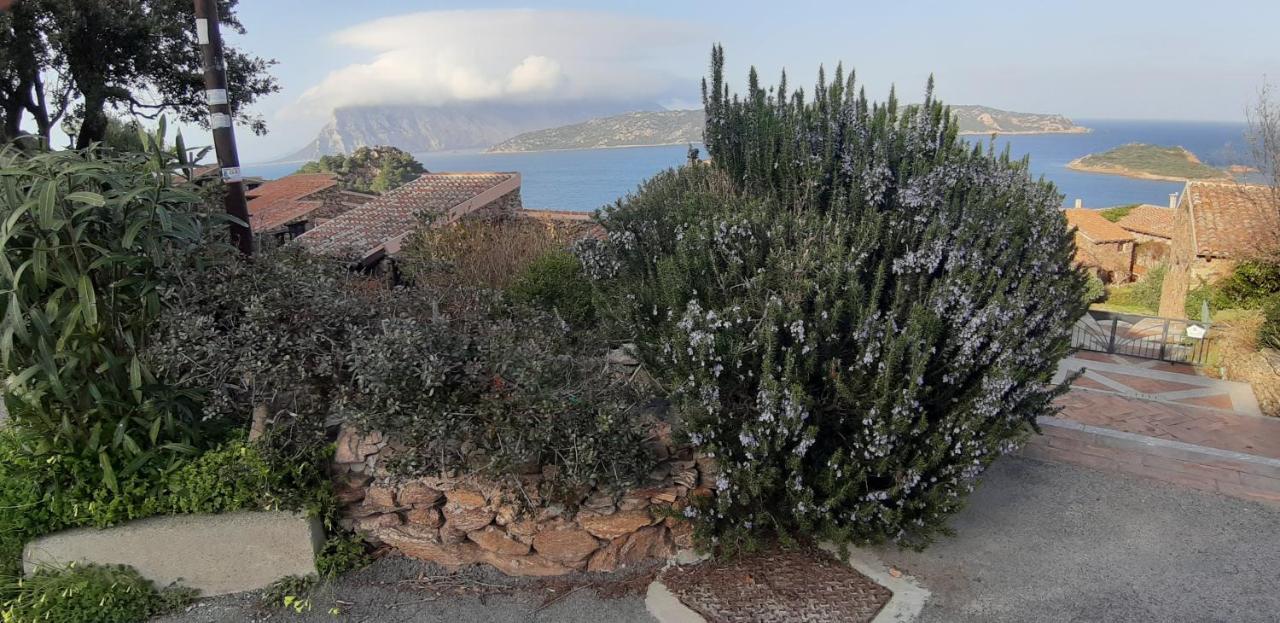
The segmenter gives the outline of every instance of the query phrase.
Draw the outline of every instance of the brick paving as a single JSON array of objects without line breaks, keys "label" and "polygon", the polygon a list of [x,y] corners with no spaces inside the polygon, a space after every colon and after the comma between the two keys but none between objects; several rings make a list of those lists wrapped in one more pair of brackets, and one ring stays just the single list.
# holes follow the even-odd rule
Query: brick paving
[{"label": "brick paving", "polygon": [[1074,380],[1073,388],[1114,394],[1175,405],[1206,408],[1248,415],[1261,415],[1261,411],[1252,390],[1247,384],[1216,379],[1201,375],[1197,367],[1084,351],[1068,358],[1060,364],[1058,381],[1078,371],[1083,373]]},{"label": "brick paving", "polygon": [[1063,410],[1059,417],[1084,424],[1141,435],[1270,458],[1280,459],[1280,419],[1238,414],[1216,409],[1199,408],[1195,406],[1145,400],[1113,393],[1073,389],[1057,400]]},{"label": "brick paving", "polygon": [[1023,451],[1024,456],[1137,475],[1198,489],[1273,504],[1280,504],[1280,418],[1263,417],[1250,386],[1202,376],[1192,367],[1083,351],[1061,363],[1057,380],[1082,371],[1070,390],[1056,401],[1062,410],[1058,417],[1041,419],[1042,436],[1031,439]]}]

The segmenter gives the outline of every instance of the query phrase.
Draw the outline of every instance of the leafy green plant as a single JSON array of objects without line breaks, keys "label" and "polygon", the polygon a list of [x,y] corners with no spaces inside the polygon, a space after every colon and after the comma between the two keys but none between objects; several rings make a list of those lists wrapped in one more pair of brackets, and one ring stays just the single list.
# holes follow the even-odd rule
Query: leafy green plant
[{"label": "leafy green plant", "polygon": [[[321,467],[281,468],[269,463],[254,446],[233,440],[164,472],[136,473],[119,481],[118,493],[110,491],[91,478],[98,466],[95,462],[76,455],[47,457],[33,451],[39,440],[29,432],[11,429],[0,432],[0,576],[16,576],[22,548],[27,540],[61,529],[84,526],[105,527],[129,520],[172,513],[212,513],[251,509],[282,508],[306,508],[318,512],[332,504],[324,499],[330,493]],[[314,459],[309,465],[321,463]]]},{"label": "leafy green plant", "polygon": [[179,587],[170,587],[160,590],[130,567],[98,565],[73,565],[65,569],[42,569],[30,578],[19,581],[15,590],[0,606],[0,619],[5,623],[57,622],[62,623],[140,623],[158,615],[178,609],[194,599],[195,591]]},{"label": "leafy green plant", "polygon": [[1223,304],[1245,309],[1253,309],[1262,307],[1275,295],[1280,293],[1280,262],[1268,260],[1251,260],[1242,262],[1233,270],[1232,274],[1219,285],[1222,294]]},{"label": "leafy green plant", "polygon": [[555,312],[572,326],[582,326],[592,323],[595,313],[591,283],[585,278],[580,261],[571,253],[566,250],[554,250],[531,262],[507,289],[513,300],[519,303]]},{"label": "leafy green plant", "polygon": [[334,535],[328,539],[316,557],[316,565],[318,573],[322,576],[328,578],[335,577],[345,572],[363,567],[370,562],[365,541],[357,535],[348,533]]},{"label": "leafy green plant", "polygon": [[1084,302],[1087,305],[1103,301],[1107,298],[1106,286],[1096,274],[1090,271],[1087,274],[1086,288],[1083,297]]},{"label": "leafy green plant", "polygon": [[274,582],[262,591],[260,598],[261,603],[269,607],[283,607],[291,609],[300,614],[310,611],[313,607],[311,596],[321,582],[315,574],[305,576],[287,576]]},{"label": "leafy green plant", "polygon": [[636,399],[622,383],[605,375],[599,362],[580,350],[591,347],[590,340],[572,341],[557,319],[529,311],[503,318],[482,314],[476,318],[441,321],[408,318],[384,319],[374,331],[354,337],[346,360],[352,379],[334,404],[338,416],[366,430],[383,431],[409,448],[389,465],[404,473],[433,473],[460,468],[494,477],[511,474],[527,464],[559,466],[559,479],[572,485],[595,482],[626,485],[647,471],[653,460],[641,442],[648,433]]},{"label": "leafy green plant", "polygon": [[838,68],[834,81],[820,79],[811,95],[760,87],[753,70],[747,94],[732,97],[722,77],[723,52],[716,47],[705,94],[706,140],[713,162],[659,175],[601,217],[609,239],[578,245],[585,271],[599,282],[608,312],[631,330],[649,369],[667,386],[692,443],[719,463],[715,499],[693,510],[703,542],[730,551],[754,546],[761,537],[812,537],[844,543],[887,539],[923,545],[962,504],[975,479],[993,459],[1011,450],[1041,416],[1054,413],[1053,398],[1066,388],[1049,384],[1058,361],[1069,352],[1071,327],[1084,311],[1085,274],[1072,267],[1074,244],[1061,212],[1061,196],[1051,184],[1032,179],[1025,163],[964,144],[949,111],[926,92],[923,105],[869,104]]},{"label": "leafy green plant", "polygon": [[149,341],[149,331],[161,312],[159,275],[170,258],[203,240],[210,224],[196,192],[178,185],[175,176],[188,165],[180,136],[173,152],[161,149],[162,137],[140,134],[146,153],[83,151],[41,152],[28,156],[9,149],[0,151],[0,295],[0,369],[6,376],[3,393],[15,422],[38,435],[41,452],[92,459],[99,465],[93,478],[118,493],[120,480],[146,469],[158,469],[196,451],[200,442],[198,417],[185,393],[158,382],[140,355]]},{"label": "leafy green plant", "polygon": [[392,146],[359,147],[349,155],[339,154],[322,156],[319,160],[305,163],[296,173],[335,173],[341,186],[355,191],[382,193],[398,187],[421,176],[427,170],[411,154]]}]

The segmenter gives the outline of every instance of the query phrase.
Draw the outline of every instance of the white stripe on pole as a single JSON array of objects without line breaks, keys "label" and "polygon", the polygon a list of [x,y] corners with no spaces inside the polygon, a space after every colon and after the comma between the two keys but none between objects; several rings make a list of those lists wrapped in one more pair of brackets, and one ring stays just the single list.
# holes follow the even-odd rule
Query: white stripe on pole
[{"label": "white stripe on pole", "polygon": [[198,44],[202,45],[206,45],[210,43],[209,30],[209,24],[207,19],[201,18],[196,20],[197,24],[197,32]]}]

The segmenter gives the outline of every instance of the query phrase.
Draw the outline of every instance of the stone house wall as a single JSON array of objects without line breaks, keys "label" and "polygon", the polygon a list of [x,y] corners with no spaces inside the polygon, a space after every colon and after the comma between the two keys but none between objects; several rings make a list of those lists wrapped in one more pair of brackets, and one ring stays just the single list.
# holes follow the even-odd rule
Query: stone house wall
[{"label": "stone house wall", "polygon": [[361,435],[345,426],[340,434],[332,472],[345,526],[365,535],[367,540],[388,545],[407,555],[453,568],[483,562],[511,575],[551,576],[577,571],[608,572],[644,561],[668,559],[678,551],[692,548],[692,526],[681,513],[695,496],[710,496],[715,476],[714,463],[670,442],[669,426],[656,435],[656,452],[661,461],[640,487],[617,493],[596,489],[578,493],[576,509],[551,501],[544,483],[555,473],[553,467],[513,477],[505,484],[464,475],[404,479],[389,474],[380,463],[402,449],[379,433]]},{"label": "stone house wall", "polygon": [[1105,242],[1101,243],[1092,241],[1083,234],[1077,231],[1075,236],[1077,249],[1076,260],[1079,264],[1097,269],[1100,278],[1106,283],[1124,283],[1131,280],[1134,260],[1134,245],[1133,241]]},{"label": "stone house wall", "polygon": [[465,218],[495,219],[500,218],[510,218],[516,216],[522,208],[522,202],[519,187],[515,189],[489,203],[467,214]]},{"label": "stone house wall", "polygon": [[1133,273],[1136,278],[1147,274],[1151,270],[1169,261],[1170,250],[1169,241],[1162,238],[1147,236],[1145,241],[1135,233],[1138,240],[1135,246],[1134,254]]}]

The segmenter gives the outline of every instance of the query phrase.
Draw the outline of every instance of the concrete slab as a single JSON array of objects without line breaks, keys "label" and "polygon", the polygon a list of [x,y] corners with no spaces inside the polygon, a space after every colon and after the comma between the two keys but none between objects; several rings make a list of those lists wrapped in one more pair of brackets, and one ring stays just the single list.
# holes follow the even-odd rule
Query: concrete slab
[{"label": "concrete slab", "polygon": [[313,557],[323,543],[323,529],[319,521],[299,514],[279,512],[239,512],[216,515],[182,515],[149,518],[102,530],[90,528],[68,530],[46,536],[26,544],[23,557],[24,571],[30,575],[43,566],[63,567],[72,562],[129,565],[161,587],[176,583],[199,590],[204,597],[260,589],[285,576],[317,573]]}]

